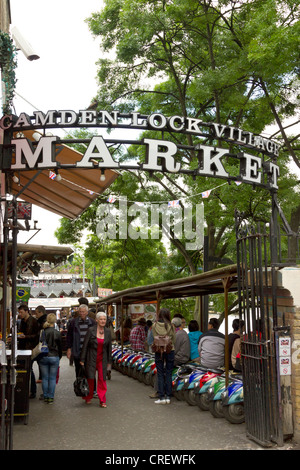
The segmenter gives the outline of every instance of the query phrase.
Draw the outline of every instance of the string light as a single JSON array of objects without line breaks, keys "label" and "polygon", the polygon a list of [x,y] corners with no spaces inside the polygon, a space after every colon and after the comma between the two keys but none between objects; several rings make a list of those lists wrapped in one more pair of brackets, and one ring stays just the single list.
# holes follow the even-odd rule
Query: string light
[{"label": "string light", "polygon": [[105,171],[104,169],[101,169],[101,172],[100,181],[105,181],[106,180]]}]

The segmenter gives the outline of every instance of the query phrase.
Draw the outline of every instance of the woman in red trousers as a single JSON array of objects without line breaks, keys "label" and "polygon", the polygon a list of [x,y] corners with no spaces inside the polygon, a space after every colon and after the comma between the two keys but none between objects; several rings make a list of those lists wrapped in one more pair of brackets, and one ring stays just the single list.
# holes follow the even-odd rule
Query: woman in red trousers
[{"label": "woman in red trousers", "polygon": [[83,397],[87,404],[91,404],[94,391],[94,381],[97,373],[98,377],[97,382],[97,393],[100,403],[100,407],[106,408],[106,395],[107,389],[106,380],[107,374],[110,374],[112,361],[111,356],[112,347],[111,340],[111,333],[109,328],[105,327],[107,317],[105,312],[98,312],[96,315],[96,325],[89,328],[85,336],[85,338],[81,353],[80,360],[81,365],[84,366],[86,378],[88,379],[90,393],[87,397]]}]

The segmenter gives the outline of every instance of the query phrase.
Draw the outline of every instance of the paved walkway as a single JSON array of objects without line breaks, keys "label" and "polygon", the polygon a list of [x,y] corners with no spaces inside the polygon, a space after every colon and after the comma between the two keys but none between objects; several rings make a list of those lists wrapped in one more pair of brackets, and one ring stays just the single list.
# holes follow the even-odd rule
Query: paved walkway
[{"label": "paved walkway", "polygon": [[[73,393],[73,382],[75,378],[75,370],[64,355],[61,361],[60,379],[56,389],[55,403],[49,406],[37,398],[31,399],[28,425],[19,422],[14,425],[13,450],[101,450],[111,451],[126,450],[172,451],[223,450],[252,450],[263,449],[246,437],[245,425],[232,425],[224,419],[216,419],[208,412],[203,412],[197,407],[190,406],[173,398],[170,405],[155,405],[154,400],[149,398],[149,394],[154,392],[152,388],[143,384],[116,371],[112,370],[112,380],[108,381],[107,408],[103,409],[98,406],[98,399],[93,399],[92,405],[88,406]],[[41,391],[41,385],[38,385],[38,396]]]}]

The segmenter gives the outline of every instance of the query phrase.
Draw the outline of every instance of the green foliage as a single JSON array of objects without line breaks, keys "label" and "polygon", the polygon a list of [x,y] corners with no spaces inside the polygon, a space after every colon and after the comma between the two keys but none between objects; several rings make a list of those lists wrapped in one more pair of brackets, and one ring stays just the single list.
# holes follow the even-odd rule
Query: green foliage
[{"label": "green foliage", "polygon": [[[91,32],[101,38],[103,54],[98,63],[98,91],[96,99],[98,109],[117,110],[123,112],[138,111],[142,114],[161,112],[167,116],[174,115],[195,117],[206,122],[217,122],[260,133],[275,120],[279,126],[283,119],[293,115],[298,104],[297,83],[299,76],[299,1],[251,0],[245,2],[182,0],[105,0],[103,10],[93,14],[87,21]],[[209,256],[229,257],[235,262],[234,212],[236,208],[245,213],[245,219],[254,222],[269,222],[271,210],[270,195],[267,191],[247,185],[223,184],[217,179],[171,174],[123,172],[110,188],[109,193],[118,196],[127,197],[128,201],[153,202],[180,199],[183,205],[204,202],[206,233],[209,237]],[[127,241],[115,240],[104,246],[93,237],[86,254],[101,266],[106,266],[105,281],[121,288],[147,281],[179,277],[202,271],[203,251],[188,252],[184,245],[185,240],[172,239],[168,255],[162,253],[160,244],[152,240]],[[280,171],[278,198],[286,217],[294,219],[299,204],[296,178],[289,170],[288,163],[291,155],[299,166],[299,143],[297,137],[287,138],[282,128],[277,140],[282,144],[279,161]],[[185,146],[176,157],[186,167],[198,169],[200,159],[193,147],[198,143],[223,146],[227,144],[182,134],[164,132],[164,138]],[[97,206],[106,201],[104,193],[76,223],[64,223],[60,230],[61,240],[71,236],[78,240],[76,231],[88,228],[95,235]],[[132,160],[144,162],[144,146],[121,146],[113,155],[123,162]],[[239,162],[228,157],[224,164],[231,175],[239,175]],[[142,137],[163,138],[159,132],[143,132]],[[202,202],[199,193],[212,188],[211,196]],[[234,153],[241,151],[239,146],[228,143],[228,148]],[[141,258],[138,264],[134,265],[134,252]],[[210,269],[217,264],[211,262]]]},{"label": "green foliage", "polygon": [[4,101],[2,106],[3,114],[11,114],[12,101],[14,96],[15,91],[16,81],[15,69],[17,66],[17,62],[16,57],[17,51],[9,34],[2,31],[0,31],[0,64],[2,75],[2,81],[4,85]]}]

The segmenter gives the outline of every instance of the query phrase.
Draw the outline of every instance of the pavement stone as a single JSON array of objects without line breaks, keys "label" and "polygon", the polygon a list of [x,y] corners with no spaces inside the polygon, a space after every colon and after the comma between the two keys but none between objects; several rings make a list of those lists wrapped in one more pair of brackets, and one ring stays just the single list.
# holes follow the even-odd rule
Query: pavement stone
[{"label": "pavement stone", "polygon": [[216,419],[208,412],[203,412],[197,407],[172,398],[170,405],[155,405],[154,400],[148,397],[153,392],[153,388],[113,370],[111,380],[107,382],[107,409],[99,408],[98,399],[94,399],[88,407],[81,398],[74,395],[73,384],[75,377],[75,368],[69,365],[68,360],[64,355],[60,363],[60,378],[56,390],[54,404],[48,405],[38,399],[42,389],[39,383],[37,398],[30,400],[29,420],[26,425],[21,421],[15,423],[13,431],[13,450],[105,450],[108,457],[112,452],[125,451],[156,451],[197,452],[203,450],[265,450],[247,437],[245,424],[234,425],[223,419]]}]

